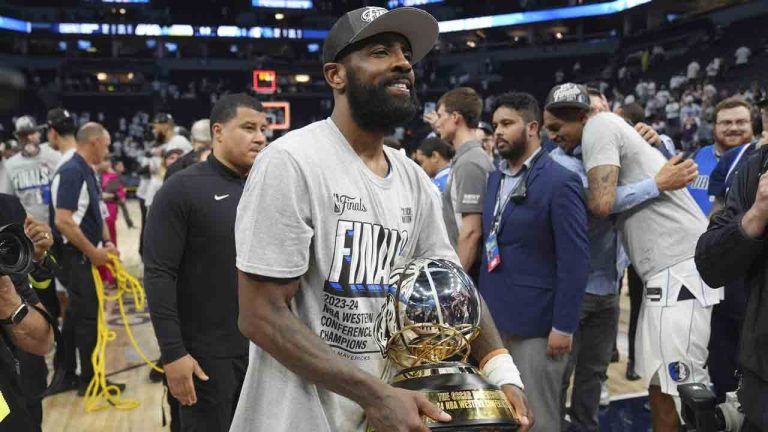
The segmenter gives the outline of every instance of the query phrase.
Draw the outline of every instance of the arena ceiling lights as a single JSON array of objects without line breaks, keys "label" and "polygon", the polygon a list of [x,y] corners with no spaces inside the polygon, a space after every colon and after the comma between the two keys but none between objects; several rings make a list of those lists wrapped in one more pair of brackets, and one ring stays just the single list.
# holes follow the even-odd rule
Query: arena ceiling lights
[{"label": "arena ceiling lights", "polygon": [[441,3],[445,0],[387,0],[387,8],[392,9],[398,7],[406,6],[411,7],[420,6],[437,3]]},{"label": "arena ceiling lights", "polygon": [[0,29],[3,29],[18,32],[27,33],[31,33],[31,24],[30,22],[12,18],[0,16]]},{"label": "arena ceiling lights", "polygon": [[[36,31],[49,31],[56,34],[77,35],[108,36],[168,37],[194,37],[227,38],[272,39],[325,39],[329,31],[320,30],[273,27],[207,26],[195,26],[183,24],[177,24],[166,26],[155,24],[107,24],[85,23],[60,23],[56,24],[32,24],[32,29]],[[15,30],[28,33],[30,31],[20,30]]]},{"label": "arena ceiling lights", "polygon": [[252,0],[252,6],[258,8],[268,8],[291,9],[298,9],[307,10],[313,8],[313,0]]},{"label": "arena ceiling lights", "polygon": [[[273,27],[203,26],[194,26],[182,24],[163,26],[156,24],[106,24],[84,23],[36,23],[0,16],[0,29],[26,33],[34,31],[48,31],[59,34],[68,34],[106,36],[122,36],[215,37],[265,39],[326,39],[329,30],[319,30]],[[443,33],[520,25],[557,20],[592,17],[616,14],[651,2],[651,0],[617,0],[609,2],[560,8],[452,20],[439,22],[440,33]],[[286,4],[293,0],[252,0],[261,4]],[[402,2],[425,2],[430,0],[398,0]],[[297,4],[306,1],[296,0]]]},{"label": "arena ceiling lights", "polygon": [[559,20],[601,16],[619,13],[650,2],[652,0],[616,0],[611,2],[542,10],[504,14],[446,21],[439,22],[440,33],[444,33],[520,25]]}]

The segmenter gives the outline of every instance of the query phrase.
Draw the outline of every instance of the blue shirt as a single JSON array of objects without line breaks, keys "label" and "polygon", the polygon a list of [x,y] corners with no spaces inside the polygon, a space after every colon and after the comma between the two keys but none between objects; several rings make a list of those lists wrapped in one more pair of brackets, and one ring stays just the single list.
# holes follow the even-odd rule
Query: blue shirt
[{"label": "blue shirt", "polygon": [[542,151],[541,147],[531,154],[528,159],[524,162],[522,167],[518,171],[514,172],[511,171],[507,160],[500,161],[499,168],[503,175],[495,212],[504,211],[498,208],[499,204],[507,203],[509,195],[517,188],[520,181],[524,178],[523,174],[530,169],[533,160],[540,151]]},{"label": "blue shirt", "polygon": [[[91,167],[79,154],[75,153],[72,158],[60,167],[55,176],[51,187],[54,209],[65,209],[73,211],[73,218],[87,239],[95,246],[103,240],[103,220],[100,206],[101,198],[101,191],[95,172]],[[61,234],[52,222],[53,233],[61,238]]]},{"label": "blue shirt", "polygon": [[733,180],[735,172],[749,159],[749,155],[756,149],[756,142],[751,143],[742,145],[729,150],[723,154],[718,163],[711,174],[708,189],[708,195],[716,197],[724,197]]},{"label": "blue shirt", "polygon": [[716,155],[714,145],[709,145],[698,150],[695,154],[693,159],[698,166],[699,175],[693,183],[688,186],[688,190],[705,215],[709,214],[713,203],[708,192],[710,177],[716,166],[721,155]]},{"label": "blue shirt", "polygon": [[[609,295],[617,293],[620,279],[629,263],[627,256],[620,242],[619,237],[612,219],[600,219],[589,215],[588,223],[590,246],[590,253],[591,271],[588,278],[586,292],[595,295]],[[650,199],[657,197],[659,193],[655,183],[655,179],[651,177],[640,182],[629,185],[617,187],[615,200],[612,213],[620,213]],[[566,154],[562,149],[557,148],[550,153],[551,157],[562,166],[579,175],[586,190],[588,183],[586,173],[580,157],[580,147],[576,148],[573,155]]]},{"label": "blue shirt", "polygon": [[433,183],[437,186],[442,194],[445,190],[446,186],[449,176],[451,168],[449,164],[445,167],[437,172],[434,178],[432,178]]}]

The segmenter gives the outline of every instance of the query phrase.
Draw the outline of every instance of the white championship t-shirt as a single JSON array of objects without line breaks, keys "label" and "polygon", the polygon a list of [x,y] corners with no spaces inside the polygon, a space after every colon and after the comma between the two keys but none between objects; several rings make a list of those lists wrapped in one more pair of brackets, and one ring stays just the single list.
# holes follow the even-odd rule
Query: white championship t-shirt
[{"label": "white championship t-shirt", "polygon": [[[440,200],[430,180],[420,167],[397,151],[383,147],[392,169],[386,179],[375,175],[356,154],[330,118],[289,133],[271,144],[257,159],[248,178],[238,209],[236,224],[237,267],[244,272],[277,278],[300,277],[299,289],[291,304],[293,313],[340,356],[374,376],[381,377],[386,363],[374,338],[374,324],[390,288],[390,270],[411,258],[430,257],[458,260],[449,242],[442,217]],[[364,431],[365,421],[363,409],[352,401],[312,384],[291,372],[251,342],[249,366],[231,429],[235,432],[292,432],[296,431],[341,432]]]},{"label": "white championship t-shirt", "polygon": [[[708,221],[688,191],[684,189],[662,192],[659,197],[618,215],[617,226],[632,264],[644,281],[661,271],[694,256],[696,244],[700,236],[707,230]],[[666,161],[662,154],[651,146],[630,126],[620,117],[612,113],[599,113],[590,118],[585,125],[582,139],[583,163],[587,172],[596,166],[607,165],[619,167],[618,187],[631,184],[656,175]]]}]

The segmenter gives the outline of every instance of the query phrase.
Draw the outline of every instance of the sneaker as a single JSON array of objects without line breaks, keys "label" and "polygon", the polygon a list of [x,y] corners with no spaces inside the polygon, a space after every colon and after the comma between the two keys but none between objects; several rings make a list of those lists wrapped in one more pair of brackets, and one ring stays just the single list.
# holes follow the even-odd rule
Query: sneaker
[{"label": "sneaker", "polygon": [[602,408],[608,407],[610,404],[610,395],[607,384],[607,381],[603,381],[601,384],[601,390],[599,406]]},{"label": "sneaker", "polygon": [[641,378],[636,372],[634,367],[634,363],[633,361],[629,361],[627,365],[627,370],[626,368],[625,376],[628,381],[636,381],[641,379]]},{"label": "sneaker", "polygon": [[78,389],[79,385],[79,377],[74,374],[67,374],[61,382],[56,386],[51,389],[49,395],[53,395],[73,390]]},{"label": "sneaker", "polygon": [[[78,386],[78,390],[77,394],[81,397],[85,396],[85,394],[89,385],[90,381],[86,382],[81,382]],[[115,383],[108,380],[106,382],[107,386],[116,386],[121,392],[125,391],[126,387],[125,383]]]}]

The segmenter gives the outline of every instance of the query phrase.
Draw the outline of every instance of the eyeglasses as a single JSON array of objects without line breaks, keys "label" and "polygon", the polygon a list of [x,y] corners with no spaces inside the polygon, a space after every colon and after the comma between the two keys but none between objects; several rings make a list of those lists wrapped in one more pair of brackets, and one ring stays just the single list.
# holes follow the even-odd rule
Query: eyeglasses
[{"label": "eyeglasses", "polygon": [[749,126],[751,122],[748,120],[742,120],[744,119],[735,121],[727,120],[719,121],[716,123],[718,127],[726,128],[726,129],[734,126],[734,125],[739,128],[743,128]]}]

